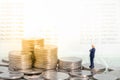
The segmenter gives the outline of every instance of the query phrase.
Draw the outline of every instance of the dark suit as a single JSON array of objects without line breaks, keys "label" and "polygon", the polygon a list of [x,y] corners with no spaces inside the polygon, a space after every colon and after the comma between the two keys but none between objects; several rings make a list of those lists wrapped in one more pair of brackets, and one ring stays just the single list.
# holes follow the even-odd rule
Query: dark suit
[{"label": "dark suit", "polygon": [[94,68],[94,62],[95,52],[95,48],[91,48],[93,49],[90,49],[90,66],[89,66],[91,69]]}]

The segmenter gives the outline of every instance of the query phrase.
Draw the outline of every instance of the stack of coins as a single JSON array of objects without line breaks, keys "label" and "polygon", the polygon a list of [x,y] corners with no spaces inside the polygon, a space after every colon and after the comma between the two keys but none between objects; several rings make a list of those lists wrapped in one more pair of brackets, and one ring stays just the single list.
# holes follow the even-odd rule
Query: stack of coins
[{"label": "stack of coins", "polygon": [[42,75],[44,79],[45,77],[45,80],[47,79],[48,80],[69,80],[70,76],[66,73],[59,72],[53,71],[48,71],[50,70],[43,72]]},{"label": "stack of coins", "polygon": [[34,41],[34,45],[39,45],[41,47],[45,46],[44,45],[44,39],[40,38],[42,39],[35,39]]},{"label": "stack of coins", "polygon": [[82,59],[77,57],[62,57],[64,58],[60,58],[59,61],[59,67],[60,69],[64,69],[68,70],[77,69],[81,68]]},{"label": "stack of coins", "polygon": [[15,70],[28,69],[32,67],[32,53],[28,52],[18,51],[11,51],[9,54],[9,61],[10,59],[9,64],[9,69],[11,70]]},{"label": "stack of coins", "polygon": [[23,39],[22,42],[22,50],[28,52],[28,51],[33,52],[34,50],[34,39]]},{"label": "stack of coins", "polygon": [[33,52],[34,50],[35,45],[37,45],[41,47],[45,46],[44,45],[44,39],[23,39],[22,42],[22,49],[23,51],[27,51],[28,53],[28,51]]},{"label": "stack of coins", "polygon": [[44,45],[44,39],[37,39],[33,38],[35,39],[23,39],[22,42],[22,50],[28,52],[32,52],[32,63],[33,61],[32,65],[34,65],[34,59],[35,61],[34,56],[34,49],[36,46],[43,47]]},{"label": "stack of coins", "polygon": [[57,57],[57,47],[52,45],[46,45],[43,47],[36,47],[34,52],[35,60],[34,67],[38,68],[49,69],[55,69],[57,65],[58,60]]}]

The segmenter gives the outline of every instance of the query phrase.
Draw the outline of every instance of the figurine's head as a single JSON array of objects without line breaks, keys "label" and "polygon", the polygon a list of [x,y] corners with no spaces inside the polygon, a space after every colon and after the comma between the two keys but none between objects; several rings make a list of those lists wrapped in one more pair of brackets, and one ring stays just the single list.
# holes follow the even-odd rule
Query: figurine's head
[{"label": "figurine's head", "polygon": [[92,43],[92,48],[96,48],[95,47]]}]

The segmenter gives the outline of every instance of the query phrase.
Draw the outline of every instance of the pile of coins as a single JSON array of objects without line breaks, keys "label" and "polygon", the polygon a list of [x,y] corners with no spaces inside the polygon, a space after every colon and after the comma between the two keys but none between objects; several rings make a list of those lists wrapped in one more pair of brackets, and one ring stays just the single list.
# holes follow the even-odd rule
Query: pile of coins
[{"label": "pile of coins", "polygon": [[57,57],[57,47],[52,45],[46,45],[43,47],[36,47],[34,52],[35,60],[34,67],[38,68],[51,69],[55,69],[57,65],[58,60]]},{"label": "pile of coins", "polygon": [[[3,62],[10,65],[9,66],[8,69],[4,68],[1,67],[0,72],[0,79],[16,79],[18,80],[24,78],[24,79],[33,80],[53,80],[88,80],[93,79],[91,80],[97,79],[104,80],[98,76],[101,76],[106,79],[110,79],[105,76],[107,76],[113,74],[114,74],[117,76],[119,76],[119,72],[109,72],[109,74],[104,76],[102,75],[104,74],[98,75],[97,76],[98,72],[102,72],[106,70],[105,66],[104,66],[100,64],[95,64],[95,68],[94,69],[90,69],[88,63],[82,65],[82,59],[78,57],[63,57],[59,59],[58,60],[57,51],[57,46],[51,45],[44,45],[44,39],[23,39],[22,42],[22,50],[24,51],[11,51],[9,54],[9,59],[2,59],[2,63]],[[17,71],[17,73],[14,73],[14,71]],[[111,76],[111,80],[113,77],[115,76]],[[117,77],[113,78],[116,79],[116,78]],[[94,75],[93,73],[94,71]]]},{"label": "pile of coins", "polygon": [[9,64],[9,69],[12,70],[16,70],[27,69],[32,68],[32,56],[31,58],[32,54],[33,53],[28,52],[18,51],[11,51],[9,54],[9,61],[10,59]]},{"label": "pile of coins", "polygon": [[68,70],[78,69],[81,68],[82,64],[81,66],[82,60],[83,59],[76,57],[63,57],[59,59],[59,64],[58,62],[59,69],[63,69]]},{"label": "pile of coins", "polygon": [[[32,67],[29,69],[25,69],[14,71],[9,71],[8,67],[2,66],[0,66],[0,80],[12,79],[13,80],[120,80],[120,72],[119,70],[109,71],[108,69],[108,72],[105,72],[92,74],[92,69],[89,69],[89,64],[88,63],[81,65],[85,68],[69,68],[67,67],[63,69],[62,67],[62,69],[58,68],[49,70],[44,69],[32,68]],[[99,71],[105,68],[103,65],[99,64],[94,63],[96,64],[95,65],[94,69]],[[23,52],[13,51],[12,50],[12,54],[15,54],[11,56],[11,57],[15,55],[16,53],[16,58],[17,58],[18,58],[18,59],[19,62],[20,57],[19,55]],[[74,62],[78,61],[73,59],[75,58],[67,57],[67,60],[64,61],[67,61],[68,59],[68,62],[73,62],[76,61]],[[13,65],[18,64],[18,65],[21,63],[17,62],[16,63]],[[61,71],[61,72],[56,69],[62,70],[64,71]],[[71,71],[66,70],[68,69],[71,69]],[[24,53],[25,55],[30,53]],[[8,60],[10,60],[9,63],[11,63],[11,59]],[[5,63],[7,62],[4,62],[2,59],[3,63]],[[17,69],[19,68],[16,68],[13,70]],[[61,60],[61,59],[62,58],[58,59]],[[18,61],[17,60],[17,59],[14,60]],[[58,67],[60,67],[59,64]],[[21,55],[23,55],[22,53]],[[17,56],[19,56],[19,58],[18,57]],[[79,59],[81,59],[80,57]],[[48,51],[48,48],[47,49]],[[71,59],[73,60],[70,60]]]}]

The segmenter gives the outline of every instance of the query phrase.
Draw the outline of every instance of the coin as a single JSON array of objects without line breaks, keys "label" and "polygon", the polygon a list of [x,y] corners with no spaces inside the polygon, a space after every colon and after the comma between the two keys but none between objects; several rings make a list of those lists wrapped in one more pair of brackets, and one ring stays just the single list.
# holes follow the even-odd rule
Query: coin
[{"label": "coin", "polygon": [[[96,73],[102,72],[105,71],[106,67],[104,65],[95,63],[95,65],[94,69],[92,69],[93,72]],[[83,68],[87,70],[91,70],[90,68],[89,67],[90,64],[88,63],[84,64],[83,63]]]},{"label": "coin", "polygon": [[108,69],[110,71],[116,70],[120,70],[120,66],[109,66]]},{"label": "coin", "polygon": [[35,74],[40,74],[45,70],[43,69],[32,68],[32,69],[20,70],[18,71],[28,75]]},{"label": "coin", "polygon": [[5,73],[1,73],[0,76],[1,79],[19,79],[23,77],[23,74],[18,72],[3,72]]},{"label": "coin", "polygon": [[116,80],[118,78],[116,76],[107,74],[97,74],[93,76],[95,79],[100,80]]},{"label": "coin", "polygon": [[70,70],[73,69],[77,69],[81,67],[82,59],[77,57],[63,57],[59,59],[59,68],[62,69],[66,69]]},{"label": "coin", "polygon": [[53,71],[46,71],[42,73],[42,75],[45,79],[54,80],[68,80],[70,76],[66,73],[59,72]]},{"label": "coin", "polygon": [[34,75],[28,76],[30,75],[24,75],[24,79],[29,80],[46,80],[40,75]]},{"label": "coin", "polygon": [[89,80],[88,76],[87,78],[76,77],[72,77],[74,78],[70,78],[70,80]]},{"label": "coin", "polygon": [[10,65],[7,63],[2,62],[2,60],[0,60],[0,66],[4,66],[8,67]]},{"label": "coin", "polygon": [[107,74],[116,76],[119,80],[120,78],[120,70],[116,71],[118,70],[114,71],[112,71],[105,73]]},{"label": "coin", "polygon": [[58,72],[69,73],[69,71],[64,69],[58,69]]},{"label": "coin", "polygon": [[9,72],[8,67],[0,66],[0,72],[8,72],[8,70]]},{"label": "coin", "polygon": [[78,77],[85,78],[93,76],[92,75],[91,71],[83,70],[79,71],[76,71],[70,72],[70,75],[74,77]]},{"label": "coin", "polygon": [[2,57],[2,62],[7,63],[9,63],[9,58],[8,57],[4,57],[3,59]]}]

